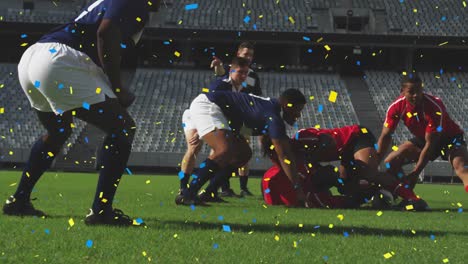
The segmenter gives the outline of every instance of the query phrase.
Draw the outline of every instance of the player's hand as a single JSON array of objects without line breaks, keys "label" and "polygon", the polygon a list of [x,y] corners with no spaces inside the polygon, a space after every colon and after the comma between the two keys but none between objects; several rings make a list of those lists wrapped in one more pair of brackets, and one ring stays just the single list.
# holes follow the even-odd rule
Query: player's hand
[{"label": "player's hand", "polygon": [[189,144],[193,146],[194,145],[198,145],[200,140],[199,137],[199,136],[198,132],[194,132],[196,133],[189,139]]},{"label": "player's hand", "polygon": [[135,100],[136,98],[134,94],[130,91],[125,89],[121,89],[119,93],[118,91],[116,94],[118,98],[120,104],[125,108],[129,107]]},{"label": "player's hand", "polygon": [[210,68],[217,67],[222,65],[222,61],[218,58],[215,56],[213,56],[213,59],[211,63]]}]

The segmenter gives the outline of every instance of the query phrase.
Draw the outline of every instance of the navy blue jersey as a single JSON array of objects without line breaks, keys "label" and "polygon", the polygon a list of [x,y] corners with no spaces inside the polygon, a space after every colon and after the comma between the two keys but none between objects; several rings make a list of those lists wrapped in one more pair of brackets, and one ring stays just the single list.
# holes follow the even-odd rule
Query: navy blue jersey
[{"label": "navy blue jersey", "polygon": [[100,65],[97,55],[97,31],[102,20],[105,19],[111,19],[115,24],[119,26],[122,35],[121,44],[122,48],[126,48],[124,43],[132,39],[140,38],[136,35],[140,35],[149,16],[149,7],[147,1],[143,0],[96,0],[83,9],[83,11],[76,17],[74,21],[54,29],[42,37],[38,42],[56,42],[65,44],[75,49],[83,52],[90,56],[97,65]]},{"label": "navy blue jersey", "polygon": [[[258,74],[256,72],[249,68],[249,70],[247,78],[241,90],[241,92],[251,93],[258,96],[262,95],[262,91],[260,86],[260,82]],[[221,77],[224,79],[229,78],[230,65],[224,65],[223,67],[225,71],[225,75]]]},{"label": "navy blue jersey", "polygon": [[256,96],[252,94],[241,93],[217,90],[206,94],[208,99],[220,107],[230,123],[230,127],[235,131],[239,132],[242,125],[252,129],[254,135],[268,134],[272,139],[278,139],[287,138],[286,127],[281,115],[281,106],[278,100]]},{"label": "navy blue jersey", "polygon": [[232,83],[230,79],[228,79],[229,77],[225,78],[216,80],[211,83],[210,84],[209,90],[212,91],[229,91],[236,92],[237,90],[233,84]]}]

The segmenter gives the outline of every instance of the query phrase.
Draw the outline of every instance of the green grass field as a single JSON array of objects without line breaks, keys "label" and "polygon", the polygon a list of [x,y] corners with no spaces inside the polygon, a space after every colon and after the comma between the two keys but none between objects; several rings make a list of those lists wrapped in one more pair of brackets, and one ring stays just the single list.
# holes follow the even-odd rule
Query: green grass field
[{"label": "green grass field", "polygon": [[[164,175],[124,175],[115,200],[115,206],[133,217],[140,217],[148,224],[147,228],[87,227],[83,220],[92,202],[97,178],[96,174],[52,172],[44,175],[33,194],[35,206],[50,215],[47,219],[0,216],[0,263],[146,263],[150,262],[167,263],[399,263],[466,263],[468,245],[467,214],[458,209],[457,203],[467,204],[468,196],[460,185],[418,185],[416,190],[435,211],[431,212],[408,212],[386,211],[378,217],[377,211],[365,210],[322,210],[264,206],[260,198],[259,179],[251,179],[248,184],[257,197],[241,199],[231,198],[227,204],[217,204],[208,208],[197,207],[193,210],[189,207],[176,206],[173,201],[178,188],[177,177]],[[0,198],[5,199],[15,191],[20,172],[0,171]],[[232,179],[232,186],[238,187],[238,179]],[[223,231],[223,225],[230,227],[230,232]],[[75,223],[72,227],[69,223],[71,217]],[[337,215],[343,215],[342,221]]]}]

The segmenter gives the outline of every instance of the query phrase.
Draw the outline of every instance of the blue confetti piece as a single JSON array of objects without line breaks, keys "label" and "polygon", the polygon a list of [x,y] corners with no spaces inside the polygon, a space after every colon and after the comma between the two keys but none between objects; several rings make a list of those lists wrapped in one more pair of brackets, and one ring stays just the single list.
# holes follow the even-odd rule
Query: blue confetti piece
[{"label": "blue confetti piece", "polygon": [[27,34],[23,34],[20,36],[22,39],[27,38]]},{"label": "blue confetti piece", "polygon": [[206,165],[206,163],[204,162],[202,162],[199,167],[200,168],[204,168]]},{"label": "blue confetti piece", "polygon": [[163,44],[166,45],[170,45],[170,42],[168,41],[164,41]]},{"label": "blue confetti piece", "polygon": [[242,82],[242,87],[246,88],[247,87],[247,83],[246,82]]},{"label": "blue confetti piece", "polygon": [[257,30],[257,25],[255,23],[253,26],[254,31],[255,30]]},{"label": "blue confetti piece", "polygon": [[134,220],[139,224],[145,223],[144,222],[142,218],[138,218]]},{"label": "blue confetti piece", "polygon": [[185,176],[184,172],[182,171],[181,170],[178,174],[179,181],[180,180],[182,180]]},{"label": "blue confetti piece", "polygon": [[404,0],[399,0],[400,3],[404,3]]},{"label": "blue confetti piece", "polygon": [[58,51],[54,48],[52,48],[48,51],[51,53],[52,53],[52,54],[57,52]]},{"label": "blue confetti piece", "polygon": [[458,213],[462,213],[463,212],[463,208],[459,208],[458,211]]},{"label": "blue confetti piece", "polygon": [[87,248],[91,248],[93,245],[93,241],[91,240],[87,240],[86,245]]},{"label": "blue confetti piece", "polygon": [[195,209],[195,205],[191,204],[190,207],[193,212]]},{"label": "blue confetti piece", "polygon": [[401,172],[400,171],[397,175],[399,179],[400,177],[400,180],[403,176],[403,173]]},{"label": "blue confetti piece", "polygon": [[219,247],[219,246],[216,242],[213,246],[213,249],[218,249]]},{"label": "blue confetti piece", "polygon": [[450,80],[453,82],[456,81],[456,77],[452,77]]},{"label": "blue confetti piece", "polygon": [[194,4],[187,4],[185,7],[185,9],[186,11],[198,9],[198,4],[196,3],[192,3]]},{"label": "blue confetti piece", "polygon": [[229,225],[223,225],[223,231],[226,232],[231,232],[231,229]]},{"label": "blue confetti piece", "polygon": [[376,142],[374,145],[375,150],[378,150],[379,148],[378,144]]},{"label": "blue confetti piece", "polygon": [[46,234],[50,234],[50,230],[48,229],[46,229],[44,230]]},{"label": "blue confetti piece", "polygon": [[308,41],[312,40],[309,38],[311,37],[304,36],[303,35],[303,40]]},{"label": "blue confetti piece", "polygon": [[247,15],[244,19],[243,18],[244,23],[249,23],[251,19],[250,16]]},{"label": "blue confetti piece", "polygon": [[442,126],[438,126],[437,128],[437,132],[442,132],[443,128],[442,130]]},{"label": "blue confetti piece", "polygon": [[182,127],[185,128],[186,126],[186,124],[184,123],[182,123]]},{"label": "blue confetti piece", "polygon": [[324,261],[328,261],[329,257],[327,256],[325,256],[323,257]]},{"label": "blue confetti piece", "polygon": [[435,235],[431,234],[430,237],[431,240],[435,240]]},{"label": "blue confetti piece", "polygon": [[320,227],[321,226],[318,225],[314,226],[314,229],[319,229]]},{"label": "blue confetti piece", "polygon": [[343,232],[344,237],[349,237],[349,233],[345,231],[344,234]]},{"label": "blue confetti piece", "polygon": [[390,169],[391,166],[390,163],[387,162],[385,165],[387,169]]},{"label": "blue confetti piece", "polygon": [[89,143],[89,140],[87,136],[86,135],[84,139],[86,143]]},{"label": "blue confetti piece", "polygon": [[56,109],[56,110],[59,114],[63,114],[64,111],[60,109]]},{"label": "blue confetti piece", "polygon": [[39,81],[35,81],[34,85],[36,88],[40,88],[40,86],[41,82]]},{"label": "blue confetti piece", "polygon": [[443,74],[444,72],[445,71],[441,68],[439,71],[440,74]]},{"label": "blue confetti piece", "polygon": [[447,20],[446,16],[442,16],[441,19],[441,21],[446,21]]},{"label": "blue confetti piece", "polygon": [[257,223],[257,219],[255,217],[252,221],[253,223]]},{"label": "blue confetti piece", "polygon": [[120,45],[122,49],[126,49],[127,47],[125,44],[121,43]]},{"label": "blue confetti piece", "polygon": [[269,194],[270,193],[270,189],[268,188],[264,190],[265,195],[266,194]]},{"label": "blue confetti piece", "polygon": [[128,167],[125,169],[129,175],[132,175],[132,173]]},{"label": "blue confetti piece", "polygon": [[89,110],[90,110],[90,106],[89,103],[85,102],[84,101],[82,105],[84,109]]},{"label": "blue confetti piece", "polygon": [[320,104],[318,107],[318,112],[321,113],[322,113],[323,109],[323,105]]},{"label": "blue confetti piece", "polygon": [[307,51],[308,53],[312,53],[314,51],[312,49],[308,49]]},{"label": "blue confetti piece", "polygon": [[224,219],[224,217],[222,216],[218,216],[218,220],[221,221],[225,220]]},{"label": "blue confetti piece", "polygon": [[60,83],[59,85],[58,83],[58,89],[63,89],[64,88],[64,84]]},{"label": "blue confetti piece", "polygon": [[340,184],[344,184],[344,182],[342,178],[338,178],[338,180],[337,180]]},{"label": "blue confetti piece", "polygon": [[359,66],[361,65],[361,63],[358,59],[358,61],[356,61],[356,65]]}]

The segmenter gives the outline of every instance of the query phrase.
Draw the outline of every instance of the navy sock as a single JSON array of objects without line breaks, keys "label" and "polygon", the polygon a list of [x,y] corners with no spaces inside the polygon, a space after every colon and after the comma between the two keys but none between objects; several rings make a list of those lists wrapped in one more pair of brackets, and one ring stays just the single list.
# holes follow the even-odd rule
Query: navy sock
[{"label": "navy sock", "polygon": [[103,145],[108,147],[107,150],[104,146],[101,151],[101,160],[103,168],[100,169],[97,188],[92,208],[94,213],[98,214],[102,211],[104,212],[112,210],[112,204],[119,182],[124,171],[131,151],[131,139],[124,136],[119,136],[115,137],[107,136],[104,141]]},{"label": "navy sock", "polygon": [[240,186],[241,190],[246,190],[247,188],[248,178],[247,174],[246,176],[240,176],[239,178],[240,182]]},{"label": "navy sock", "polygon": [[205,161],[200,164],[200,167],[195,178],[190,182],[189,187],[184,193],[184,195],[191,197],[195,197],[201,188],[208,180],[212,178],[214,174],[218,171],[219,167],[216,163],[216,162],[210,159],[206,159]]},{"label": "navy sock", "polygon": [[50,148],[40,137],[34,144],[31,149],[30,156],[26,165],[23,171],[21,179],[17,189],[13,196],[17,199],[22,199],[29,200],[32,190],[37,182],[45,171],[49,169],[57,153],[52,152]]},{"label": "navy sock", "polygon": [[232,167],[229,166],[227,167],[219,170],[215,175],[210,181],[210,183],[205,190],[207,193],[217,195],[217,191],[220,186],[226,186],[226,183],[229,183],[229,179],[231,175],[232,171]]},{"label": "navy sock", "polygon": [[190,178],[190,174],[187,174],[182,171],[180,171],[178,175],[179,175],[180,185],[180,189],[186,189]]}]

